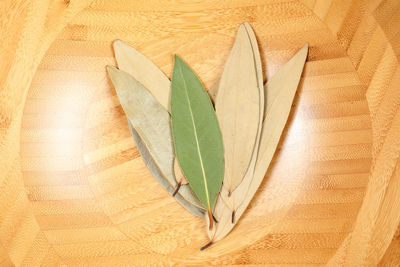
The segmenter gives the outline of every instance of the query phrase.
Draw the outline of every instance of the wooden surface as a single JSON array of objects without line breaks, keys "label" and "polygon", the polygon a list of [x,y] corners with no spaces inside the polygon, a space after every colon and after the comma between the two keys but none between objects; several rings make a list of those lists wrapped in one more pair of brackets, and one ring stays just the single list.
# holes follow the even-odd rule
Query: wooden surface
[{"label": "wooden surface", "polygon": [[[76,15],[89,2],[55,1],[50,5],[45,1],[32,0],[19,3],[10,0],[0,3],[3,46],[0,55],[0,153],[0,265],[11,266],[93,265],[100,266],[169,264],[188,265],[222,264],[368,266],[398,266],[400,261],[399,223],[400,217],[400,176],[397,162],[400,146],[399,82],[400,34],[400,2],[396,0],[350,0],[190,1],[150,1],[96,0]],[[255,198],[237,226],[228,237],[202,252],[198,249],[207,242],[204,221],[188,213],[157,184],[143,164],[131,136],[121,107],[105,71],[105,64],[115,64],[110,43],[117,38],[127,41],[150,58],[170,77],[172,66],[172,53],[178,53],[191,65],[208,89],[220,76],[238,26],[243,21],[249,21],[257,34],[266,80],[306,42],[310,44],[308,60],[288,124],[272,164]]]}]

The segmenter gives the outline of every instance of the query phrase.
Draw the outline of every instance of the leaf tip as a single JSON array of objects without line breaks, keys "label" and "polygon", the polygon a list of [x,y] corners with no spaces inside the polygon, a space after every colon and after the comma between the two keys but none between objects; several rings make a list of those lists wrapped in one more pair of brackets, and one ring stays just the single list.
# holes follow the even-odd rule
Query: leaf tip
[{"label": "leaf tip", "polygon": [[117,68],[116,67],[111,65],[107,65],[106,68],[107,71],[109,75],[111,75],[116,72]]},{"label": "leaf tip", "polygon": [[118,39],[117,39],[113,41],[113,46],[114,50],[120,45],[124,43],[122,40]]},{"label": "leaf tip", "polygon": [[181,63],[183,61],[179,55],[175,54],[174,55],[174,65],[177,63]]},{"label": "leaf tip", "polygon": [[237,34],[242,34],[246,33],[246,23],[248,22],[243,22],[245,23],[241,23],[239,26],[238,31],[237,29]]},{"label": "leaf tip", "polygon": [[117,59],[117,65],[118,63],[118,58],[121,57],[122,51],[124,48],[124,46],[129,46],[126,43],[119,39],[117,39],[113,41],[112,45],[116,59]]},{"label": "leaf tip", "polygon": [[306,55],[308,55],[309,45],[309,43],[305,43],[303,47],[302,46],[301,50],[305,50]]}]

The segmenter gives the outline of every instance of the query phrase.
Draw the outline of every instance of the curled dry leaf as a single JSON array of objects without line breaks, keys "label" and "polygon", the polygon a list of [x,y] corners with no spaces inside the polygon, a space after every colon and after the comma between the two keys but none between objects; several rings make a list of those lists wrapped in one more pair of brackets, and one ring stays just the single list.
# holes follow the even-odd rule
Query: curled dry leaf
[{"label": "curled dry leaf", "polygon": [[245,25],[240,24],[233,47],[225,65],[223,73],[219,82],[218,95],[215,105],[218,120],[220,124],[224,146],[225,170],[223,184],[223,191],[227,192],[228,198],[242,181],[248,169],[256,143],[257,135],[259,130],[260,108],[260,93],[251,41],[247,32]]},{"label": "curled dry leaf", "polygon": [[211,241],[214,242],[222,239],[230,232],[246,209],[261,183],[269,166],[274,154],[291,109],[291,105],[293,101],[300,79],[304,66],[308,51],[308,43],[303,48],[277,72],[268,82],[264,87],[264,93],[267,99],[265,101],[265,113],[261,135],[259,151],[258,157],[253,178],[246,193],[243,201],[236,211],[235,222],[232,223],[232,214],[223,201],[217,201],[214,211],[214,214],[219,221],[212,231],[208,230],[208,235]]},{"label": "curled dry leaf", "polygon": [[[121,104],[133,128],[146,148],[153,162],[157,167],[168,184],[175,188],[177,184],[174,174],[173,168],[173,164],[175,156],[172,140],[170,121],[170,115],[142,85],[126,72],[119,70],[114,67],[109,66],[107,69],[110,77],[114,85]],[[192,195],[185,196],[182,192],[182,196],[194,206],[201,209],[201,203]],[[185,191],[188,195],[191,191]]]},{"label": "curled dry leaf", "polygon": [[224,170],[224,159],[222,139],[221,133],[218,122],[212,103],[201,82],[185,62],[175,55],[171,86],[171,117],[173,138],[177,157],[183,172],[191,187],[207,210],[210,218],[209,227],[211,230],[213,225],[212,210],[221,187]]}]

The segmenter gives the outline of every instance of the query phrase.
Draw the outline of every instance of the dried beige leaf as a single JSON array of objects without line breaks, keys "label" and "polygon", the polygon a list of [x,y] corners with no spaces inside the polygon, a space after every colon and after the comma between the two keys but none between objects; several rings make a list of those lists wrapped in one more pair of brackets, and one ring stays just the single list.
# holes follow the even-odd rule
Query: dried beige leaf
[{"label": "dried beige leaf", "polygon": [[254,174],[254,170],[257,159],[260,139],[264,114],[264,95],[263,76],[261,60],[258,46],[256,38],[254,32],[249,24],[247,22],[242,25],[244,25],[250,41],[251,43],[251,51],[253,54],[255,68],[257,80],[257,86],[260,98],[259,106],[258,129],[255,144],[252,153],[250,162],[245,175],[239,185],[232,192],[228,192],[225,187],[220,191],[221,198],[225,201],[227,206],[231,209],[232,218],[232,222],[236,221],[235,220],[235,214],[238,207],[240,206],[244,199]]},{"label": "dried beige leaf", "polygon": [[[259,152],[253,179],[252,179],[243,201],[236,211],[235,222],[232,223],[232,216],[230,210],[223,201],[218,198],[214,211],[214,216],[217,218],[218,222],[212,231],[207,230],[210,240],[213,242],[220,240],[226,236],[233,228],[246,209],[261,183],[270,164],[289,115],[294,97],[297,89],[308,52],[308,44],[307,44],[273,76],[264,87],[264,92],[267,99],[265,102],[265,113],[261,135]],[[207,217],[205,221],[210,221]]]},{"label": "dried beige leaf", "polygon": [[119,69],[125,71],[142,84],[167,111],[169,110],[170,88],[170,82],[168,78],[154,63],[141,53],[139,51],[120,40],[115,40],[113,44],[115,56]]},{"label": "dried beige leaf", "polygon": [[230,195],[242,181],[248,169],[256,142],[257,134],[259,127],[260,107],[260,96],[254,56],[250,39],[244,24],[240,24],[233,47],[225,65],[223,73],[219,82],[218,95],[215,106],[223,138],[225,163],[225,170],[223,184],[223,189]]},{"label": "dried beige leaf", "polygon": [[112,67],[108,67],[108,73],[113,83],[122,107],[133,126],[147,147],[153,158],[165,175],[171,184],[176,182],[173,175],[173,168],[174,154],[171,135],[170,121],[170,117],[167,111],[160,105],[156,101],[148,91],[136,80],[125,72]]},{"label": "dried beige leaf", "polygon": [[[121,40],[114,40],[113,46],[118,68],[126,72],[132,76],[144,86],[149,91],[150,91],[155,98],[165,109],[169,111],[170,91],[170,81],[168,78],[152,61],[137,50]],[[215,104],[215,100],[218,90],[218,81],[210,88],[209,93],[211,99]]]},{"label": "dried beige leaf", "polygon": [[[121,40],[114,40],[113,46],[118,68],[126,72],[132,76],[144,86],[157,100],[165,109],[169,111],[170,89],[170,81],[168,78],[152,61],[137,50]],[[214,104],[218,89],[218,80],[210,89],[208,92],[211,99]]]}]

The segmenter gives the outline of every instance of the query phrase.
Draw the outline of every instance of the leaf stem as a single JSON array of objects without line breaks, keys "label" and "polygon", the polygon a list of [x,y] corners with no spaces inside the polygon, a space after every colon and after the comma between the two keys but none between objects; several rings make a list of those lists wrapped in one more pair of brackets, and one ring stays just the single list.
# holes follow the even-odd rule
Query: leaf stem
[{"label": "leaf stem", "polygon": [[211,240],[210,242],[205,245],[199,249],[202,251],[211,246],[213,243]]},{"label": "leaf stem", "polygon": [[210,209],[208,210],[209,224],[209,230],[211,231],[213,228],[213,215]]},{"label": "leaf stem", "polygon": [[173,192],[172,196],[175,197],[175,196],[178,192],[181,186],[181,182],[179,182],[174,192]]},{"label": "leaf stem", "polygon": [[215,217],[213,213],[212,215],[213,219],[217,224],[218,222],[218,221]]}]

